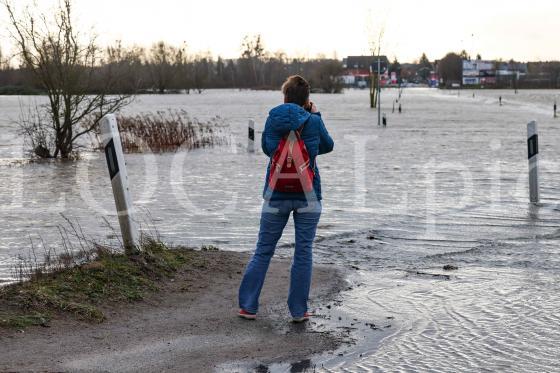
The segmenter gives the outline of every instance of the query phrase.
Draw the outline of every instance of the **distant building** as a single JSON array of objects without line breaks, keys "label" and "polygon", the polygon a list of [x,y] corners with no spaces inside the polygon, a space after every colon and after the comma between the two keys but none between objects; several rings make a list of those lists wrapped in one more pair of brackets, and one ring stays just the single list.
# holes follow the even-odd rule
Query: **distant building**
[{"label": "distant building", "polygon": [[494,65],[494,61],[474,60],[462,60],[462,86],[469,86],[490,85],[495,84],[496,80],[495,78],[496,74]]},{"label": "distant building", "polygon": [[528,65],[525,63],[519,63],[512,61],[508,62],[496,62],[496,76],[501,76],[499,77],[516,75],[522,76],[527,74],[528,70]]},{"label": "distant building", "polygon": [[507,63],[491,61],[477,60],[462,60],[462,82],[463,86],[495,86],[502,77],[509,76],[507,77],[516,76],[518,79],[520,75],[526,74],[528,65],[519,63]]},{"label": "distant building", "polygon": [[400,74],[397,74],[398,81],[402,84],[407,85],[411,84],[421,86],[427,85],[430,87],[438,87],[439,83],[439,77],[436,71],[433,70],[434,66],[428,66],[422,65],[418,63],[401,63],[401,69]]},{"label": "distant building", "polygon": [[[369,84],[370,70],[377,73],[378,63],[378,56],[349,56],[343,59],[343,64],[344,72],[342,78],[345,85],[363,88],[367,87]],[[390,79],[388,73],[389,61],[386,56],[380,56],[379,58],[381,66],[381,85],[383,86],[390,83]]]}]

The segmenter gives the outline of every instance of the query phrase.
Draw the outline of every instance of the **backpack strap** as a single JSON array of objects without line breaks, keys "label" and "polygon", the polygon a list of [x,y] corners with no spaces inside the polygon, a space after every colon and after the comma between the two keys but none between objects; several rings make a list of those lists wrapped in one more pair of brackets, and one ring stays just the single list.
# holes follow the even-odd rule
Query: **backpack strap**
[{"label": "backpack strap", "polygon": [[310,115],[302,125],[297,129],[296,130],[296,131],[300,136],[302,132],[306,124],[307,124],[311,117],[311,113]]}]

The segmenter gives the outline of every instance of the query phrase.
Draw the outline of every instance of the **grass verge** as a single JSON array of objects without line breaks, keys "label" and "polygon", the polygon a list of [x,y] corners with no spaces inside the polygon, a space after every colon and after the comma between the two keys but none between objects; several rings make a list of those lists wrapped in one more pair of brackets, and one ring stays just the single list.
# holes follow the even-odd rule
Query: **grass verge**
[{"label": "grass verge", "polygon": [[147,292],[156,291],[165,278],[173,277],[175,273],[183,267],[204,265],[203,258],[191,249],[170,249],[158,240],[148,239],[143,242],[140,254],[129,256],[101,247],[96,247],[92,260],[82,264],[45,273],[38,271],[27,280],[0,288],[0,327],[22,328],[33,325],[47,326],[51,318],[57,314],[66,314],[80,320],[97,323],[102,322],[106,317],[101,306],[116,302],[129,302],[143,299]]}]

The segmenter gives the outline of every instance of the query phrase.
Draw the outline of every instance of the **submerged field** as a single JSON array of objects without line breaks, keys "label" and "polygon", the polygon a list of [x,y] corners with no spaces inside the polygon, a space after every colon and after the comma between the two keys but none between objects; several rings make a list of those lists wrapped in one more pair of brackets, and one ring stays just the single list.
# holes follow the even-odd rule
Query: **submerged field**
[{"label": "submerged field", "polygon": [[[423,89],[406,89],[401,100],[403,114],[391,113],[397,90],[384,91],[382,100],[389,127],[378,128],[376,115],[368,106],[367,91],[349,91],[341,95],[316,95],[311,99],[317,104],[336,144],[334,152],[319,159],[325,201],[315,252],[316,261],[354,268],[353,289],[345,293],[340,311],[355,318],[380,324],[390,315],[392,325],[377,338],[355,346],[356,355],[332,358],[320,357],[325,367],[360,371],[372,368],[457,371],[488,370],[527,371],[558,370],[560,312],[559,271],[560,119],[552,119],[552,106],[560,91],[474,91],[442,91]],[[202,121],[219,115],[231,128],[231,145],[187,152],[127,155],[132,194],[136,207],[150,212],[146,227],[154,220],[166,242],[191,246],[212,245],[239,251],[251,250],[256,240],[266,157],[262,153],[246,154],[247,119],[255,119],[258,141],[268,110],[282,100],[279,92],[209,91],[196,95],[140,96],[126,111],[133,113],[180,108]],[[22,163],[22,146],[12,119],[17,119],[20,108],[42,98],[0,97],[0,107],[4,114],[0,121],[0,200],[1,204],[0,279],[10,280],[14,256],[27,253],[30,239],[39,242],[39,236],[53,246],[59,241],[56,226],[65,222],[60,213],[78,221],[89,236],[110,241],[102,217],[107,216],[116,227],[116,216],[104,160],[99,153],[85,153],[82,160],[72,163]],[[541,206],[528,205],[526,122],[538,120],[541,161]],[[290,225],[278,254],[290,255],[293,230]],[[459,270],[443,272],[444,264],[454,264]],[[501,94],[504,106],[497,103]]]}]

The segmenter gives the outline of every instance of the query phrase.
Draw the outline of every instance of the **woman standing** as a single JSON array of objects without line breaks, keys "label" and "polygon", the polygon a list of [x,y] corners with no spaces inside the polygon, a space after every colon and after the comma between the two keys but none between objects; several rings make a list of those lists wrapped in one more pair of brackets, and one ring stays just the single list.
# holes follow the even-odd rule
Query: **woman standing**
[{"label": "woman standing", "polygon": [[307,81],[299,75],[289,77],[283,85],[284,103],[272,109],[269,113],[262,136],[262,148],[264,153],[271,158],[268,164],[263,196],[264,200],[261,216],[258,240],[255,251],[247,266],[239,291],[239,316],[246,319],[255,319],[258,311],[259,297],[272,256],[289,218],[292,212],[295,226],[295,249],[291,272],[288,306],[294,322],[308,321],[310,314],[307,309],[312,271],[312,246],[321,212],[321,181],[315,157],[333,151],[334,143],[325,127],[317,107],[309,101],[310,87]]}]

